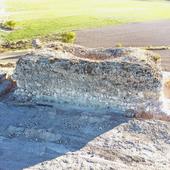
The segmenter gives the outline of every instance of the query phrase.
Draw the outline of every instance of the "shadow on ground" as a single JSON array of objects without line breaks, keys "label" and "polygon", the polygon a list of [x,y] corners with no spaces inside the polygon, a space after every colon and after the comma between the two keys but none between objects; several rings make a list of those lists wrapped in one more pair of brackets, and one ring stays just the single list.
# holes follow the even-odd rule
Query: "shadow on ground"
[{"label": "shadow on ground", "polygon": [[19,170],[33,166],[44,161],[50,160],[56,158],[69,152],[73,152],[79,150],[83,147],[89,142],[98,136],[114,128],[119,125],[128,121],[129,120],[125,118],[116,113],[110,112],[98,112],[82,110],[74,108],[60,107],[29,106],[19,106],[17,105],[0,103],[0,147],[0,169],[5,170]]}]

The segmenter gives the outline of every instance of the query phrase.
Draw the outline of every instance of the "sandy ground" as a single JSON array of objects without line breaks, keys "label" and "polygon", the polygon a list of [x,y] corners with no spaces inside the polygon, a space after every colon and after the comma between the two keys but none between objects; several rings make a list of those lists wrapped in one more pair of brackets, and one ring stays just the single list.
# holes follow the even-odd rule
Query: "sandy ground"
[{"label": "sandy ground", "polygon": [[87,170],[91,169],[96,170],[105,170],[118,169],[122,170],[126,168],[130,170],[136,170],[136,168],[142,170],[146,169],[155,170],[168,170],[170,167],[170,123],[152,120],[146,121],[129,119],[114,113],[99,112],[79,109],[71,107],[61,106],[52,107],[20,105],[15,103],[7,103],[9,104],[0,103],[0,170],[19,170],[23,169],[32,170],[65,170],[69,169],[74,170]]},{"label": "sandy ground", "polygon": [[[138,47],[157,46],[169,46],[170,44],[170,20],[166,20],[162,21],[158,21],[139,23],[131,23],[122,25],[105,27],[93,29],[88,29],[77,31],[77,38],[76,43],[84,46],[91,47],[114,47],[118,44],[120,43],[124,46]],[[162,65],[164,70],[166,71],[170,71],[170,50],[157,50],[153,52],[155,52],[161,54],[162,58]]]}]

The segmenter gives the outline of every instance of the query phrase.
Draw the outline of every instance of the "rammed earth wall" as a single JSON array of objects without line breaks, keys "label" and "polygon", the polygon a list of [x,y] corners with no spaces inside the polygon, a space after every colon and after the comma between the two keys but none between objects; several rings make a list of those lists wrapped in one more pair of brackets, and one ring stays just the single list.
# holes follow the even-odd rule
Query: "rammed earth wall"
[{"label": "rammed earth wall", "polygon": [[18,61],[15,72],[13,76],[17,83],[18,88],[15,92],[15,95],[22,100],[30,100],[34,102],[41,101],[48,101],[52,100],[57,103],[66,103],[73,105],[101,109],[119,109],[123,111],[130,109],[157,112],[160,107],[160,97],[162,77],[160,66],[157,55],[148,52],[144,50],[133,48],[102,49],[85,49],[87,48],[76,46],[78,47],[70,47],[70,52],[68,48],[61,47],[57,50],[51,49],[46,49],[32,52],[24,56]]}]

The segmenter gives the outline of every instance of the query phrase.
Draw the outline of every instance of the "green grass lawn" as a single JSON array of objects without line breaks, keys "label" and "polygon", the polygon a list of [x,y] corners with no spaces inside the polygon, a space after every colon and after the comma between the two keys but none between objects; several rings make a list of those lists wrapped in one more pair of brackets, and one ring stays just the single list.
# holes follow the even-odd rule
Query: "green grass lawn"
[{"label": "green grass lawn", "polygon": [[[9,13],[9,16],[5,19],[11,19],[17,21],[17,25],[18,29],[13,32],[3,35],[6,40],[11,40],[30,39],[37,36],[44,35],[66,31],[84,28],[98,27],[108,25],[120,24],[125,23],[151,20],[155,20],[166,19],[170,18],[170,1],[159,0],[155,1],[149,0],[114,0],[5,0],[6,9]],[[0,36],[2,37],[2,32],[0,32]]]}]

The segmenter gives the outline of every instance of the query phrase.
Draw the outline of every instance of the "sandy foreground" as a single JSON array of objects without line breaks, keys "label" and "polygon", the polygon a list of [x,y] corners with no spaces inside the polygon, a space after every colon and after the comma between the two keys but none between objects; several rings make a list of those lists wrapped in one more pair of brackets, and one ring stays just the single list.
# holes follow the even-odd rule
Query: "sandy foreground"
[{"label": "sandy foreground", "polygon": [[21,105],[12,102],[8,103],[0,103],[0,169],[3,170],[22,170],[20,169],[38,170],[79,169],[92,169],[96,170],[105,169],[135,169],[166,170],[170,169],[170,122],[166,122],[155,120],[143,120],[129,119],[119,115],[118,113],[110,113],[90,111],[69,107],[64,107],[58,106],[54,107],[48,106]]}]

